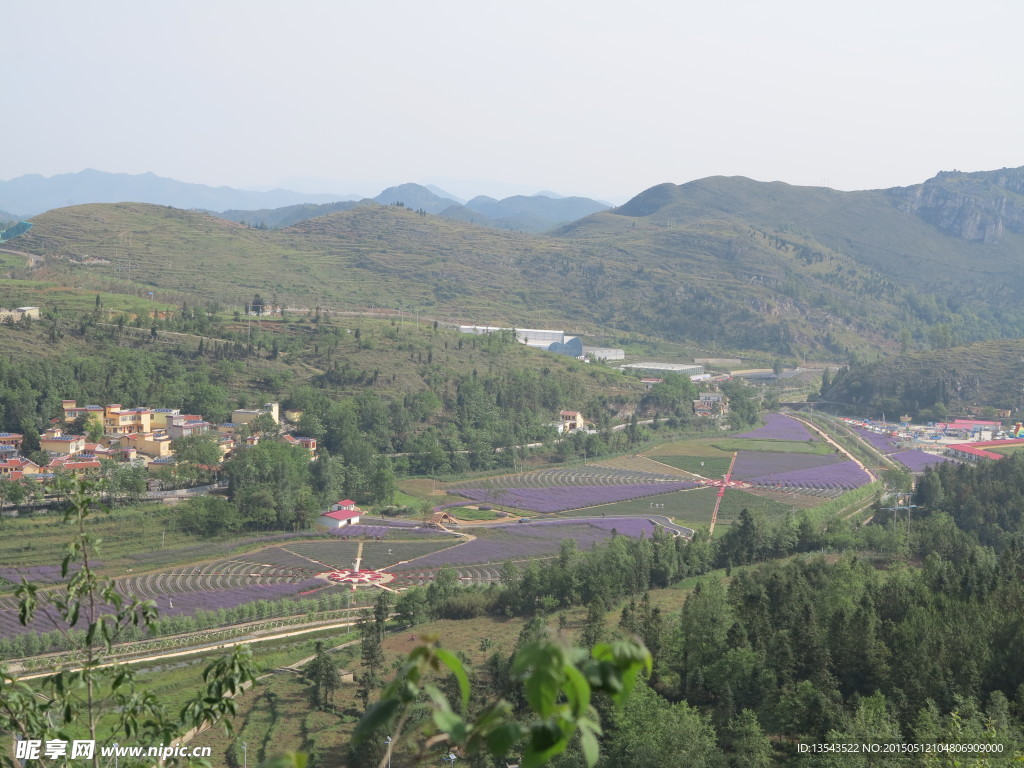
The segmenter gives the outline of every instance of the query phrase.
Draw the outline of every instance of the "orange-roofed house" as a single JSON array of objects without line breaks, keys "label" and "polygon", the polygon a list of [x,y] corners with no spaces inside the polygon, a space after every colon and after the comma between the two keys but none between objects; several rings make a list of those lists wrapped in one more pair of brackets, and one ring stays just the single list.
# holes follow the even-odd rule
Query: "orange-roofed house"
[{"label": "orange-roofed house", "polygon": [[37,474],[42,470],[39,466],[30,460],[19,456],[17,457],[11,457],[4,460],[0,461],[0,477],[7,479],[18,479],[24,475],[31,474]]}]

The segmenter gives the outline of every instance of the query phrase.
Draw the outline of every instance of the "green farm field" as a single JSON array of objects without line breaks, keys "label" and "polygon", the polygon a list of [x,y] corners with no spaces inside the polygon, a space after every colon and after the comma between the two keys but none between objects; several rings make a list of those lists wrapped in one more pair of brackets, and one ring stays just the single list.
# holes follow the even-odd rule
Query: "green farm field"
[{"label": "green farm field", "polygon": [[716,441],[713,445],[723,451],[730,453],[741,450],[748,451],[759,451],[826,455],[832,453],[834,449],[822,441],[792,441],[745,439],[725,439]]},{"label": "green farm field", "polygon": [[1015,445],[1011,445],[987,448],[990,450],[1001,455],[1008,456],[1024,451],[1024,444],[1019,444]]}]

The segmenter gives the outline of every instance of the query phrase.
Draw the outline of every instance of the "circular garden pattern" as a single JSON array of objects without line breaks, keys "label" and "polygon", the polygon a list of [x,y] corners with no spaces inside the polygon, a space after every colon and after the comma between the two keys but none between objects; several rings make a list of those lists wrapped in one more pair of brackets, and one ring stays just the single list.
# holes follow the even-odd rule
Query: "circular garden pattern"
[{"label": "circular garden pattern", "polygon": [[327,573],[327,578],[331,581],[344,584],[350,584],[354,586],[365,586],[385,584],[394,578],[393,574],[384,572],[366,569],[344,569],[334,571]]}]

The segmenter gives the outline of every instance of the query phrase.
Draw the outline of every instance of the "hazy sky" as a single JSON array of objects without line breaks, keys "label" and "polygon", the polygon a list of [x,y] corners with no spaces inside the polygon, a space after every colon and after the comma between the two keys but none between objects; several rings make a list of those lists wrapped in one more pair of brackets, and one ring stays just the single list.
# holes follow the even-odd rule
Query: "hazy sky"
[{"label": "hazy sky", "polygon": [[369,194],[402,182],[434,183],[457,195],[530,193],[545,190],[622,201],[654,185],[725,174],[850,190],[917,184],[941,170],[983,170],[1024,165],[1024,68],[1019,61],[1024,4],[1016,0],[861,0],[839,3],[820,0],[722,0],[489,2],[378,0],[171,0],[10,0],[4,4],[0,65],[4,94],[0,128],[0,180],[34,172],[47,176],[90,168],[113,172],[147,172],[203,184]]}]

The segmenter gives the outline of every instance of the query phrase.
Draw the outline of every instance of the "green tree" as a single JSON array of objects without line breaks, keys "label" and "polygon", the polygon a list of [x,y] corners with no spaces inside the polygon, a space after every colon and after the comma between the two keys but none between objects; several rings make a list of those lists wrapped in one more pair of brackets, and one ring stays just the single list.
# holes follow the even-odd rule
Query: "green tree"
[{"label": "green tree", "polygon": [[305,675],[312,685],[314,705],[320,708],[327,708],[332,702],[333,696],[340,684],[340,677],[336,663],[324,649],[322,642],[317,641],[315,645],[315,655],[312,661],[306,666]]},{"label": "green tree", "polygon": [[609,768],[624,766],[632,768],[662,768],[669,764],[690,768],[717,767],[720,763],[715,731],[708,718],[685,702],[669,703],[648,687],[641,685],[634,689],[621,714],[615,718],[614,725],[606,740],[606,751],[600,764]]},{"label": "green tree", "polygon": [[773,762],[772,744],[770,739],[763,731],[755,713],[749,709],[744,709],[734,718],[729,723],[725,733],[725,739],[729,747],[728,762],[730,768],[769,768]]},{"label": "green tree", "polygon": [[357,695],[363,703],[364,708],[368,706],[371,697],[383,684],[382,674],[385,663],[385,659],[382,646],[382,628],[369,610],[364,609],[360,614],[357,624],[360,637],[360,654],[362,665],[362,669],[358,677]]},{"label": "green tree", "polygon": [[374,463],[374,470],[370,480],[370,491],[375,503],[385,505],[392,503],[397,489],[397,479],[391,459],[387,456],[378,456]]}]

